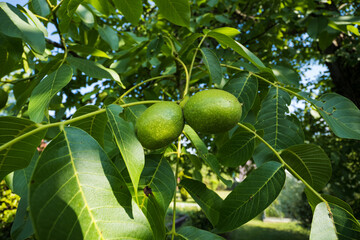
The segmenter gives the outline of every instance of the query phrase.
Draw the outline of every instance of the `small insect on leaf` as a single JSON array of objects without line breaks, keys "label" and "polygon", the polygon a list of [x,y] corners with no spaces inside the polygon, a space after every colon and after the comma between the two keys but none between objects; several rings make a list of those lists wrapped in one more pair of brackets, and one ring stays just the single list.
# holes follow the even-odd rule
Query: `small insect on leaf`
[{"label": "small insect on leaf", "polygon": [[145,186],[144,190],[143,188],[144,194],[148,197],[150,196],[148,195],[153,195],[152,190],[149,186]]}]

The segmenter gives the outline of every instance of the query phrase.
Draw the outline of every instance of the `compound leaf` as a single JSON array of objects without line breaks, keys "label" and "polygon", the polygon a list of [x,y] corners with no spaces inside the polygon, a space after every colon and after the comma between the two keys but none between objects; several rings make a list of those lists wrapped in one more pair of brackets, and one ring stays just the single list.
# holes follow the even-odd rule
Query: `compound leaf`
[{"label": "compound leaf", "polygon": [[30,45],[33,50],[41,54],[45,52],[45,37],[43,32],[31,22],[30,22],[22,12],[13,6],[7,3],[1,2],[0,5],[0,32],[10,37],[21,38],[25,42]]},{"label": "compound leaf", "polygon": [[203,61],[208,70],[210,74],[210,78],[211,78],[213,84],[220,85],[222,80],[222,71],[219,59],[213,51],[207,48],[201,48],[200,50],[203,56]]},{"label": "compound leaf", "polygon": [[219,221],[214,232],[225,232],[233,230],[252,219],[260,213],[274,201],[281,191],[285,181],[285,172],[281,164],[277,162],[270,161],[265,163],[255,170],[228,195],[224,200],[221,206],[220,217],[221,221]]},{"label": "compound leaf", "polygon": [[[256,129],[264,129],[264,140],[272,146],[277,151],[287,148],[291,146],[303,143],[304,139],[304,135],[298,121],[295,117],[289,116],[286,114],[288,111],[288,105],[290,105],[291,101],[290,95],[286,92],[276,87],[272,87],[263,101],[258,116],[256,127]],[[261,165],[264,161],[268,161],[272,159],[273,153],[262,142],[257,148],[254,155],[254,159],[257,165]]]},{"label": "compound leaf", "polygon": [[51,99],[64,87],[69,83],[72,77],[72,69],[68,64],[63,64],[60,68],[49,74],[43,79],[41,81],[35,88],[32,93],[30,97],[29,106],[29,110],[28,108],[30,119],[38,123],[44,120],[45,112],[49,104]]},{"label": "compound leaf", "polygon": [[10,142],[16,140],[16,138],[20,137],[37,128],[35,123],[27,119],[18,118],[14,117],[0,117],[0,180],[4,178],[8,174],[16,170],[24,168],[28,166],[36,150],[44,136],[47,130],[42,130],[28,136],[11,144]]},{"label": "compound leaf", "polygon": [[190,8],[189,1],[185,0],[154,0],[154,1],[160,12],[166,19],[175,24],[181,26],[189,27],[190,25]]},{"label": "compound leaf", "polygon": [[131,179],[135,192],[135,196],[137,196],[137,191],[141,173],[143,169],[145,164],[145,160],[144,151],[142,146],[138,140],[135,134],[132,124],[119,117],[119,115],[123,110],[120,106],[116,105],[109,105],[106,109],[107,116],[110,124],[111,130],[125,163]]},{"label": "compound leaf", "polygon": [[214,227],[217,223],[218,223],[220,214],[220,208],[223,201],[215,192],[207,188],[205,184],[199,181],[191,179],[185,178],[184,177],[180,184],[186,189],[191,196],[201,208],[204,212]]},{"label": "compound leaf", "polygon": [[245,47],[241,44],[230,37],[219,32],[215,31],[211,31],[207,33],[207,36],[211,37],[215,39],[224,47],[229,47],[246,59],[252,63],[258,68],[261,70],[267,70],[266,66],[262,63],[260,59]]},{"label": "compound leaf", "polygon": [[41,239],[118,239],[123,238],[144,239],[154,239],[148,221],[134,201],[123,179],[115,166],[95,139],[82,130],[74,127],[65,127],[63,131],[45,148],[35,168],[30,185],[30,209],[36,235]]},{"label": "compound leaf", "polygon": [[301,144],[292,146],[284,150],[281,154],[281,156],[286,163],[308,183],[316,190],[319,191],[324,188],[327,183],[330,179],[332,171],[331,164],[330,160],[326,154],[319,146],[311,144]]},{"label": "compound leaf", "polygon": [[317,205],[315,209],[311,228],[310,237],[311,240],[315,240],[342,239],[360,239],[360,224],[353,215],[343,208],[333,203],[329,203],[329,209],[323,201]]},{"label": "compound leaf", "polygon": [[[174,174],[169,164],[165,158],[160,155],[148,155],[145,162],[145,166],[140,179],[139,188],[143,190],[142,194],[139,191],[139,201],[140,207],[148,219],[154,233],[155,239],[165,239],[166,230],[165,227],[165,218],[167,210],[175,192],[176,184]],[[145,194],[146,191],[150,191],[148,195]]]},{"label": "compound leaf", "polygon": [[334,93],[329,93],[322,95],[317,101],[309,97],[308,93],[301,92],[300,95],[316,106],[319,112],[336,136],[343,138],[355,139],[360,140],[360,111],[352,101],[338,94]]},{"label": "compound leaf", "polygon": [[237,74],[228,81],[224,87],[223,90],[227,91],[231,93],[238,98],[239,102],[242,103],[242,113],[241,120],[245,119],[245,118],[252,107],[255,101],[258,91],[258,83],[257,78],[252,75],[248,72],[242,72],[238,74]]},{"label": "compound leaf", "polygon": [[336,240],[339,238],[337,238],[335,226],[330,214],[324,201],[316,206],[312,222],[310,236],[310,240]]},{"label": "compound leaf", "polygon": [[120,76],[113,69],[107,68],[100,64],[96,62],[90,60],[73,57],[69,56],[68,58],[67,56],[67,60],[70,64],[91,77],[95,78],[104,79],[102,78],[112,79],[116,81],[121,87],[125,88],[121,81]]},{"label": "compound leaf", "polygon": [[237,167],[246,163],[250,159],[253,154],[255,146],[255,140],[256,136],[252,133],[240,127],[236,129],[236,130],[228,141],[225,142],[220,148],[217,156],[220,162],[225,166],[233,167]]},{"label": "compound leaf", "polygon": [[208,152],[208,150],[205,144],[197,134],[189,125],[185,124],[183,131],[186,136],[192,143],[196,149],[198,154],[200,158],[202,158],[220,179],[222,182],[228,186],[232,186],[232,182],[231,180],[227,180],[220,175],[220,166],[216,156]]},{"label": "compound leaf", "polygon": [[30,215],[28,207],[28,192],[31,176],[33,172],[36,163],[39,157],[39,153],[35,152],[30,163],[28,167],[24,168],[25,169],[16,170],[13,175],[13,187],[12,191],[19,195],[21,198],[17,210],[16,214],[11,230],[11,235],[12,239],[21,240],[29,238],[34,232],[32,224],[30,219]]},{"label": "compound leaf", "polygon": [[192,226],[185,226],[187,227],[183,227],[178,231],[177,232],[183,239],[188,240],[223,240],[225,239],[213,233],[200,229],[196,228]]},{"label": "compound leaf", "polygon": [[[107,119],[106,113],[105,112],[103,113],[97,114],[81,120],[71,123],[71,126],[80,128],[81,129],[85,131],[90,135],[96,140],[98,141],[101,146],[104,146],[104,132],[106,127]],[[75,118],[89,113],[98,111],[99,109],[97,106],[93,105],[87,105],[78,109],[74,114],[72,118]]]},{"label": "compound leaf", "polygon": [[143,11],[142,2],[141,0],[113,0],[115,4],[116,8],[118,8],[128,21],[129,20],[132,24],[137,25],[138,22],[140,18],[142,11]]}]

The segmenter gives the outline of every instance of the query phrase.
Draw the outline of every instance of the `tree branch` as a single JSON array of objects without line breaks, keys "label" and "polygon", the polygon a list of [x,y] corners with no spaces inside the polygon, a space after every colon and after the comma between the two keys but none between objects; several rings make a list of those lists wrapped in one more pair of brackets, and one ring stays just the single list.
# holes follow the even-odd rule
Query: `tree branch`
[{"label": "tree branch", "polygon": [[273,23],[266,28],[264,32],[258,34],[242,43],[244,45],[245,45],[258,38],[262,36],[272,29],[274,27],[279,24],[277,23],[273,22],[275,23]]},{"label": "tree branch", "polygon": [[256,17],[252,16],[250,16],[244,13],[237,9],[236,8],[235,13],[245,20],[249,20],[248,19],[255,21],[253,22],[258,22],[258,19]]}]

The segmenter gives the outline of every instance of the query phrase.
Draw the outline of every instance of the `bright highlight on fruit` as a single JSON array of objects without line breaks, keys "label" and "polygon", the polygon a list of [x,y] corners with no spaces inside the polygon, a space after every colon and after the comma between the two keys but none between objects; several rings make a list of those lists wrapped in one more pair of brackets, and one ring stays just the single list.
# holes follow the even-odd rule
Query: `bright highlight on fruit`
[{"label": "bright highlight on fruit", "polygon": [[137,120],[135,128],[138,139],[143,147],[150,149],[156,149],[161,148],[173,142],[181,133],[183,129],[184,125],[184,120],[182,111],[181,107],[177,104],[173,102],[159,102],[149,107]]},{"label": "bright highlight on fruit", "polygon": [[185,121],[196,131],[203,133],[219,133],[227,131],[233,128],[237,124],[241,117],[242,112],[242,108],[241,104],[235,96],[223,90],[213,89],[199,92],[192,96],[186,103],[183,110],[184,114]]}]

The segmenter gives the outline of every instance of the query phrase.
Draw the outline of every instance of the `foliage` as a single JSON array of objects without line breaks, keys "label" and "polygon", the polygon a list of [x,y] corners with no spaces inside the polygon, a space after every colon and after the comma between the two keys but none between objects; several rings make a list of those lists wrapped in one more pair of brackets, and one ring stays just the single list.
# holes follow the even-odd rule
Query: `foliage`
[{"label": "foliage", "polygon": [[[288,173],[285,184],[283,189],[276,200],[266,209],[266,217],[280,217],[293,218],[300,221],[300,216],[294,215],[294,213],[298,213],[299,208],[296,202],[301,200],[301,194],[304,188],[303,184],[295,178]],[[306,198],[305,201],[304,205],[306,205]]]},{"label": "foliage", "polygon": [[[356,26],[359,22],[351,5],[333,12],[333,2],[295,1],[249,1],[219,0],[207,1],[165,0],[147,1],[109,0],[105,1],[93,0],[80,1],[32,0],[26,8],[0,2],[0,21],[1,59],[5,68],[0,72],[1,82],[15,99],[7,104],[0,121],[0,178],[7,176],[13,191],[22,198],[11,232],[14,240],[33,236],[38,239],[104,239],[117,238],[152,239],[179,238],[222,239],[219,235],[236,229],[257,216],[275,200],[282,190],[286,179],[285,169],[305,184],[307,199],[314,212],[314,219],[310,236],[340,238],[359,238],[360,226],[348,204],[334,197],[319,194],[330,180],[332,169],[330,159],[319,146],[305,140],[305,134],[298,117],[289,113],[289,105],[294,97],[306,101],[322,118],[337,137],[360,140],[360,111],[352,101],[336,93],[330,93],[315,97],[309,92],[301,89],[298,75],[291,65],[302,64],[320,53],[313,47],[318,44],[321,52],[329,49],[335,37],[347,35],[342,41],[352,41],[358,34]],[[154,150],[144,149],[136,136],[134,125],[148,105],[162,101],[171,101],[182,104],[195,92],[203,89],[222,89],[234,95],[243,105],[241,119],[233,129],[219,134],[203,135],[186,124],[178,140],[160,149]],[[189,226],[176,230],[176,199],[175,191],[177,187],[185,189],[202,209],[212,226],[211,232]],[[258,166],[223,199],[202,182],[201,169],[204,164],[229,188],[233,182],[223,173],[246,163],[249,158]],[[173,200],[173,219],[171,229],[165,229],[165,214]],[[59,40],[49,39],[47,28],[55,26]],[[35,149],[43,140],[50,142],[39,157]],[[311,37],[305,43],[301,40],[306,32]],[[327,229],[319,229],[319,223],[326,223]],[[237,159],[230,152],[237,152],[242,159]],[[296,50],[306,51],[301,56]],[[331,64],[338,63],[338,57]]]},{"label": "foliage", "polygon": [[191,226],[193,226],[197,228],[209,231],[211,231],[212,227],[212,225],[211,223],[206,216],[203,211],[199,210],[201,211],[197,211],[193,212],[189,215],[190,221]]},{"label": "foliage", "polygon": [[305,229],[300,226],[295,222],[263,222],[259,220],[252,220],[238,229],[234,231],[227,234],[227,239],[237,239],[237,240],[256,239],[282,240],[290,239],[299,240],[304,240],[309,239],[309,231]]},{"label": "foliage", "polygon": [[9,233],[10,233],[11,224],[14,220],[18,203],[20,199],[18,195],[14,194],[6,185],[5,181],[1,181],[0,184],[0,203],[1,201],[0,210],[0,239],[9,239],[10,237]]}]

